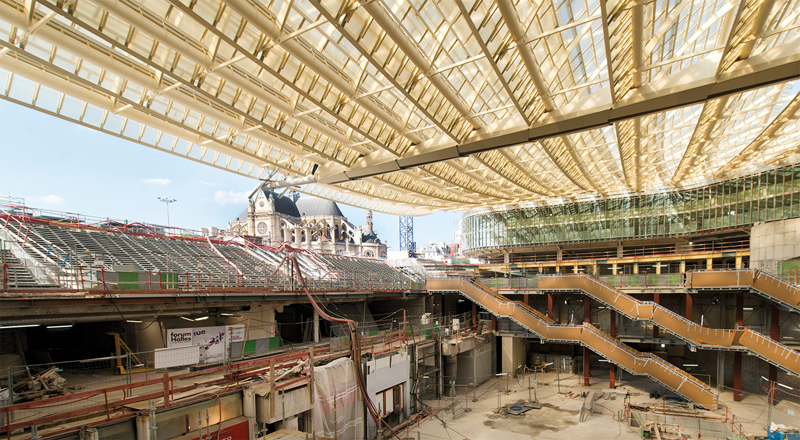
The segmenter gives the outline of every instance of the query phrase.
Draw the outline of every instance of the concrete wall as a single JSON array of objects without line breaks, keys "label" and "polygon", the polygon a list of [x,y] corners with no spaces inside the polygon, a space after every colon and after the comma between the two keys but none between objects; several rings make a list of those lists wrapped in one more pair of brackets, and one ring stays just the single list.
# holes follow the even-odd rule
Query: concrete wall
[{"label": "concrete wall", "polygon": [[504,373],[513,374],[519,366],[525,364],[526,362],[525,356],[526,352],[523,338],[507,337],[502,337],[502,368],[500,372]]},{"label": "concrete wall", "polygon": [[754,225],[751,231],[750,246],[750,267],[758,269],[775,274],[778,269],[777,263],[800,256],[800,219],[789,219],[758,224]]},{"label": "concrete wall", "polygon": [[[370,397],[377,408],[376,393],[382,392],[399,384],[403,384],[403,418],[409,417],[410,395],[410,382],[409,378],[410,370],[410,357],[405,351],[401,351],[395,354],[372,360],[366,362],[368,370],[366,381],[367,393]],[[368,423],[368,437],[375,432],[375,424],[371,417],[367,417]]]},{"label": "concrete wall", "polygon": [[492,375],[492,358],[491,360],[492,347],[490,341],[486,341],[474,349],[468,351],[458,355],[456,385],[466,385],[473,383],[477,386],[488,380]]}]

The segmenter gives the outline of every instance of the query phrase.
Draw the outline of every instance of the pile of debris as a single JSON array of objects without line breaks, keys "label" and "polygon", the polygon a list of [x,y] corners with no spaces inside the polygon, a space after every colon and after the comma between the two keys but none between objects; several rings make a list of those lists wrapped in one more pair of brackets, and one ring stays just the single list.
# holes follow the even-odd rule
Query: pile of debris
[{"label": "pile of debris", "polygon": [[66,386],[67,381],[57,373],[56,367],[52,367],[42,372],[28,377],[14,384],[15,403],[29,401],[47,397],[69,394],[70,390]]}]

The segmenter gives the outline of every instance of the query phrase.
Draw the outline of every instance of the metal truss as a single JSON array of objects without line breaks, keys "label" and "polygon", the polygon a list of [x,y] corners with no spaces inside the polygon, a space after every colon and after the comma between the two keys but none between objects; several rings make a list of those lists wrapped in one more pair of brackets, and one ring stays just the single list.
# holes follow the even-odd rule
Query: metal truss
[{"label": "metal truss", "polygon": [[705,184],[743,173],[800,161],[800,0],[681,0],[674,2],[551,0],[533,3],[520,0],[354,0],[327,2],[311,0],[0,0],[0,97],[8,101],[151,148],[251,178],[274,180],[278,186],[302,177],[301,192],[376,211],[419,216],[441,210],[503,209],[525,203],[660,191]]}]

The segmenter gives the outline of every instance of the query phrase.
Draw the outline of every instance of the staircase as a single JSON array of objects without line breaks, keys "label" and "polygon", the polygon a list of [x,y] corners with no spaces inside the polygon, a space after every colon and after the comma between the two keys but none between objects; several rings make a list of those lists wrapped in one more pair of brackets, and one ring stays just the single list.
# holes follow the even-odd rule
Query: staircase
[{"label": "staircase", "polygon": [[8,250],[0,249],[0,265],[5,264],[8,283],[8,288],[32,288],[47,287],[45,286],[41,286],[31,272]]},{"label": "staircase", "polygon": [[736,270],[717,270],[695,271],[686,273],[686,286],[694,289],[735,288],[743,288],[748,289],[770,301],[780,303],[796,313],[800,313],[800,287],[769,274],[756,269],[740,269]]},{"label": "staircase", "polygon": [[526,328],[543,339],[556,342],[579,343],[633,374],[649,376],[666,387],[687,398],[711,410],[717,410],[717,397],[708,386],[684,371],[649,353],[642,353],[620,342],[589,323],[585,323],[581,325],[559,324],[522,302],[515,302],[480,285],[474,284],[459,278],[448,278],[444,279],[427,279],[427,291],[442,291],[457,292],[479,304],[493,314],[500,317],[506,317]]},{"label": "staircase", "polygon": [[[539,277],[539,288],[543,290],[558,290],[581,291],[595,299],[613,308],[633,320],[647,320],[669,331],[692,345],[709,348],[728,348],[736,350],[745,350],[783,369],[791,374],[800,376],[800,353],[759,333],[744,328],[737,330],[711,329],[700,325],[654,302],[640,301],[621,291],[592,277],[584,275],[549,275]],[[776,284],[772,280],[766,279],[760,284]]]}]

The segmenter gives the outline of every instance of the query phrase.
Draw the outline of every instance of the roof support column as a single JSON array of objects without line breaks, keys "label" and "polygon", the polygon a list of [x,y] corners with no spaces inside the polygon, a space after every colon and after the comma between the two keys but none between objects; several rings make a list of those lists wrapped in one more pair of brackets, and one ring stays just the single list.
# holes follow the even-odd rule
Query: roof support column
[{"label": "roof support column", "polygon": [[[616,338],[616,311],[610,308],[610,326],[609,333],[612,338]],[[609,389],[615,389],[616,364],[609,362]]]},{"label": "roof support column", "polygon": [[[741,377],[742,371],[742,352],[736,351],[734,355],[734,374],[733,397],[733,401],[741,401],[742,397],[741,393],[742,383]],[[736,296],[736,307],[735,311],[736,327],[738,328],[743,326],[743,311],[744,297],[741,293]]]},{"label": "roof support column", "polygon": [[[591,352],[588,347],[584,347],[583,360],[584,368],[584,386],[589,386],[590,384],[589,377],[590,379],[590,356]],[[584,296],[584,323],[590,323],[591,319],[591,298],[588,296]]]},{"label": "roof support column", "polygon": [[[658,339],[660,334],[659,333],[660,329],[657,325],[653,325],[653,337],[654,339]],[[658,293],[654,293],[653,297],[653,302],[656,304],[660,304],[660,294]]]},{"label": "roof support column", "polygon": [[692,297],[689,293],[685,293],[685,308],[686,318],[692,321],[693,301]]},{"label": "roof support column", "polygon": [[[770,338],[777,342],[780,340],[780,311],[776,305],[771,305],[770,330]],[[778,370],[776,365],[770,363],[769,365],[768,378],[773,392],[771,397],[773,405],[777,404],[776,392],[774,391],[778,378]]]}]

